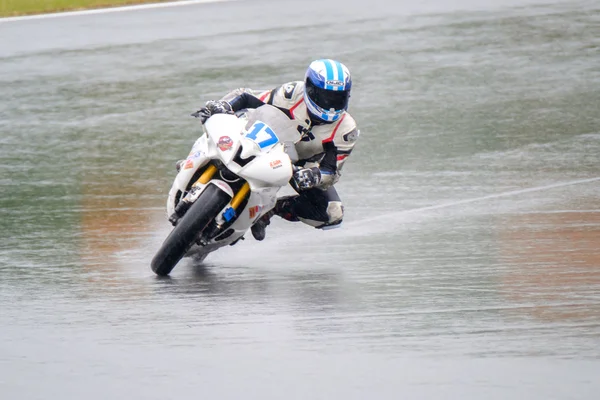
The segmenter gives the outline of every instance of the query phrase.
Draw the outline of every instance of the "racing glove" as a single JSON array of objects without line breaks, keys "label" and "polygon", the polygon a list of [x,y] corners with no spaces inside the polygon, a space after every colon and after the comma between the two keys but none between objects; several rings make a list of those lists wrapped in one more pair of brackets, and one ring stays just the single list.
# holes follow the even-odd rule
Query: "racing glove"
[{"label": "racing glove", "polygon": [[319,167],[314,167],[310,168],[305,168],[297,170],[293,175],[293,181],[294,185],[299,191],[311,189],[320,183],[321,179],[321,173]]},{"label": "racing glove", "polygon": [[225,101],[219,100],[210,100],[205,103],[205,106],[191,115],[197,118],[200,118],[202,124],[204,124],[209,117],[215,114],[224,113],[230,113],[232,110],[230,104]]}]

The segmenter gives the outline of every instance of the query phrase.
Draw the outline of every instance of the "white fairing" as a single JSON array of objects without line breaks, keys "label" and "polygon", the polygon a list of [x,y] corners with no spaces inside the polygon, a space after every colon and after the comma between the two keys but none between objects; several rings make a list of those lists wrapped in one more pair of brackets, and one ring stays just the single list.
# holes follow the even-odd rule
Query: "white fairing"
[{"label": "white fairing", "polygon": [[[227,230],[233,229],[234,233],[221,240],[212,239],[206,246],[194,245],[187,255],[205,255],[219,248],[230,244],[244,235],[257,220],[274,207],[280,192],[280,196],[289,196],[291,192],[289,186],[289,182],[292,176],[292,162],[285,150],[285,143],[297,143],[300,139],[296,124],[275,107],[266,105],[254,110],[250,110],[238,118],[229,114],[217,114],[208,119],[204,125],[205,133],[194,144],[186,160],[182,162],[180,170],[176,177],[169,193],[167,204],[167,216],[173,215],[178,197],[185,197],[188,201],[198,197],[204,187],[212,183],[233,197],[233,191],[218,171],[206,185],[195,183],[196,187],[201,188],[194,194],[186,193],[189,186],[197,170],[212,160],[218,160],[234,174],[248,182],[251,190],[247,205],[235,211],[235,220]],[[222,210],[217,220],[223,222],[231,203]],[[254,157],[251,161],[247,162],[249,157]]]}]

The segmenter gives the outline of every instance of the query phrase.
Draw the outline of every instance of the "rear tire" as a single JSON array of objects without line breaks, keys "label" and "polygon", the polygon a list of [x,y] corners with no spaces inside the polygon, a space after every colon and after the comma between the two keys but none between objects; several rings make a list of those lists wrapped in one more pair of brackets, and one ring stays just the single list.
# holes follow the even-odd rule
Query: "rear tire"
[{"label": "rear tire", "polygon": [[151,264],[151,268],[157,275],[164,276],[168,275],[189,249],[198,236],[228,203],[232,199],[229,195],[218,188],[217,186],[210,184],[204,190],[195,202],[180,220],[163,243],[161,247],[153,258]]}]

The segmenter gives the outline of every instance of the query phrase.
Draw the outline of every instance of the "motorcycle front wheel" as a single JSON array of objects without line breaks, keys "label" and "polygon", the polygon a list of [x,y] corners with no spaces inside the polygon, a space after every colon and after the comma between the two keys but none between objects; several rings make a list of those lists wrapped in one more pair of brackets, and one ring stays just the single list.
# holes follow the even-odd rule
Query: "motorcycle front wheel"
[{"label": "motorcycle front wheel", "polygon": [[230,196],[211,183],[204,190],[198,198],[185,214],[178,222],[164,242],[152,260],[151,265],[152,270],[159,276],[164,276],[168,275],[194,243],[200,234],[217,215],[231,200]]}]

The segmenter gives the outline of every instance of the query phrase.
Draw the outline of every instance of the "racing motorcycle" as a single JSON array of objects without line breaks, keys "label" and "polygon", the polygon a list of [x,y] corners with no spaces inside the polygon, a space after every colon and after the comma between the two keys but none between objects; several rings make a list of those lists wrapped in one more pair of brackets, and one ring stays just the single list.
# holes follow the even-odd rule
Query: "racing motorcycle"
[{"label": "racing motorcycle", "polygon": [[274,207],[278,199],[297,195],[290,182],[298,156],[294,146],[301,138],[297,125],[278,109],[270,105],[264,105],[256,109],[246,110],[233,114],[216,114],[207,119],[203,126],[204,133],[196,140],[187,159],[180,163],[179,171],[169,192],[167,203],[167,214],[173,228],[151,261],[151,268],[158,276],[168,275],[183,257],[193,257],[200,261],[210,253],[222,247],[234,244],[241,240],[254,223]]}]

